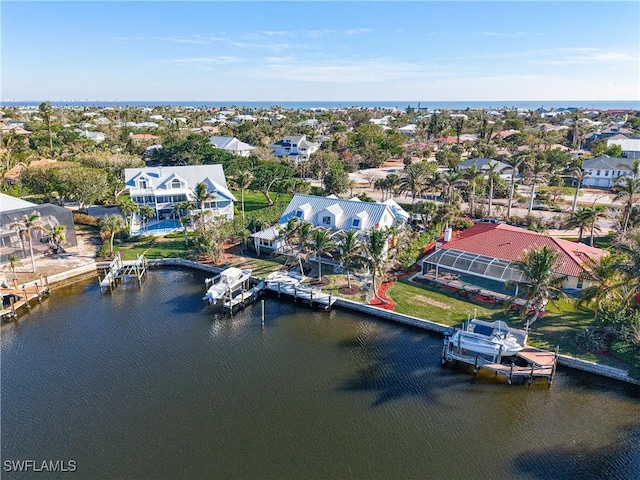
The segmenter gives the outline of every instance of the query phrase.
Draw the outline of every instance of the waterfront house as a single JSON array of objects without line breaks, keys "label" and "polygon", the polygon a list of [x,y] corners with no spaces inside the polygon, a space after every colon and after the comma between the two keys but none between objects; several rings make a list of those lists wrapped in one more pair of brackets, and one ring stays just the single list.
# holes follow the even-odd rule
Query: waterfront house
[{"label": "waterfront house", "polygon": [[49,239],[54,227],[61,224],[66,227],[65,234],[66,240],[65,245],[73,246],[77,245],[72,214],[70,210],[53,204],[36,204],[4,194],[0,193],[0,246],[0,262],[6,261],[10,255],[16,255],[24,259],[30,256],[29,246],[20,232],[20,227],[15,225],[21,221],[26,214],[29,218],[34,213],[40,214],[40,222],[46,231],[31,229],[31,247],[35,256],[43,255],[50,247]]},{"label": "waterfront house", "polygon": [[472,158],[461,162],[458,168],[463,171],[475,166],[477,170],[482,172],[486,172],[489,168],[494,167],[496,172],[501,175],[506,174],[510,175],[512,170],[510,166],[504,163],[494,159],[482,158]]},{"label": "waterfront house", "polygon": [[566,276],[564,288],[580,290],[589,286],[591,281],[581,278],[585,271],[585,262],[589,259],[597,260],[606,253],[604,250],[578,243],[560,239],[505,224],[487,223],[477,223],[473,227],[452,235],[447,232],[442,242],[436,243],[436,250],[422,260],[422,273],[425,277],[445,282],[452,281],[462,285],[474,285],[480,288],[498,293],[515,293],[513,287],[508,289],[504,283],[510,280],[519,281],[523,279],[521,271],[512,266],[512,262],[521,259],[524,251],[545,246],[558,252],[557,273]]},{"label": "waterfront house", "polygon": [[248,157],[251,153],[256,147],[250,145],[241,141],[234,137],[212,136],[209,141],[217,148],[228,152],[238,156],[244,157]]},{"label": "waterfront house", "polygon": [[583,181],[583,185],[591,187],[596,187],[609,188],[613,187],[620,178],[633,175],[633,159],[613,157],[608,155],[602,155],[582,162],[582,168],[587,174]]},{"label": "waterfront house", "polygon": [[284,241],[280,236],[280,232],[291,218],[295,217],[316,227],[329,229],[334,237],[341,232],[353,230],[366,235],[370,230],[404,225],[410,215],[391,199],[383,203],[363,202],[356,198],[345,200],[333,196],[325,197],[300,194],[295,194],[276,225],[250,235],[254,240],[255,248],[281,253],[285,246]]},{"label": "waterfront house", "polygon": [[128,189],[132,200],[139,206],[148,205],[156,212],[156,218],[160,220],[170,218],[174,215],[173,208],[176,203],[184,201],[194,202],[193,212],[199,212],[201,206],[197,203],[195,191],[197,184],[203,182],[207,185],[210,198],[204,203],[204,209],[216,217],[232,219],[234,214],[234,208],[233,203],[236,199],[228,189],[222,165],[196,165],[190,166],[130,168],[125,169],[125,185]]},{"label": "waterfront house", "polygon": [[281,140],[271,145],[270,147],[274,155],[279,158],[291,160],[295,164],[308,161],[311,154],[315,153],[320,148],[320,144],[307,140],[305,135],[299,135],[295,136],[286,136]]}]

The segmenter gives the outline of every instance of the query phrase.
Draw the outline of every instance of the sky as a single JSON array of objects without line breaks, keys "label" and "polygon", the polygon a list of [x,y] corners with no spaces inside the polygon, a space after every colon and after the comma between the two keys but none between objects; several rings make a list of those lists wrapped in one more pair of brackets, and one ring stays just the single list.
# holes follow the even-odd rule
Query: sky
[{"label": "sky", "polygon": [[640,98],[640,2],[458,1],[247,2],[180,2],[158,1],[130,2],[37,2],[4,0],[0,2],[1,68],[0,98],[4,100],[75,100],[348,101],[424,100],[439,101],[546,100],[635,100]]}]

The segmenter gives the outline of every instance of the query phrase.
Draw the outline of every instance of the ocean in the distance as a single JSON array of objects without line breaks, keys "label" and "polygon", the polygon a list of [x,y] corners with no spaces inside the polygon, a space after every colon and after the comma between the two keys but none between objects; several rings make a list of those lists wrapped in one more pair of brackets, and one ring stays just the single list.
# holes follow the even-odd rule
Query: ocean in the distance
[{"label": "ocean in the distance", "polygon": [[[53,106],[68,107],[149,107],[160,106],[206,108],[227,108],[268,109],[276,107],[293,110],[300,109],[313,109],[317,108],[336,109],[354,107],[388,109],[396,108],[404,110],[408,107],[434,110],[439,109],[450,109],[455,110],[478,109],[521,108],[532,110],[540,108],[572,108],[602,110],[617,109],[627,109],[640,110],[640,100],[608,101],[572,101],[568,100],[542,101],[441,101],[317,101],[213,101],[206,100],[198,101],[172,101],[168,100],[148,101],[128,100],[130,101],[75,100],[71,101],[51,101]],[[12,107],[19,106],[38,106],[43,100],[1,101],[0,106]]]}]

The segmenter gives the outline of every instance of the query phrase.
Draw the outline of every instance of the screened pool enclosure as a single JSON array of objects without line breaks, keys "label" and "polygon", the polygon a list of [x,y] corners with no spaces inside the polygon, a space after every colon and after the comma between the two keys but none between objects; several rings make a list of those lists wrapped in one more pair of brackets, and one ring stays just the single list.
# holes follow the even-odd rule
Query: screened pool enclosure
[{"label": "screened pool enclosure", "polygon": [[472,285],[501,293],[514,294],[515,287],[507,288],[504,284],[509,281],[520,281],[524,278],[521,271],[512,266],[510,261],[454,249],[439,249],[423,259],[422,270],[423,275],[431,276],[436,280],[458,281],[462,284]]}]

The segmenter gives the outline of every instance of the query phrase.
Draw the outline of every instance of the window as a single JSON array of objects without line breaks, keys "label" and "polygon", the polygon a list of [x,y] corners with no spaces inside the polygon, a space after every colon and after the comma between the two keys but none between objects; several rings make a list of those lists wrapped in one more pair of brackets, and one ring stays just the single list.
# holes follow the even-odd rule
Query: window
[{"label": "window", "polygon": [[597,171],[596,175],[599,176],[601,175],[601,170],[597,170]]},{"label": "window", "polygon": [[607,170],[605,170],[605,176],[609,176],[609,171]]},{"label": "window", "polygon": [[331,217],[329,216],[323,216],[322,219],[322,224],[325,225],[331,225]]},{"label": "window", "polygon": [[182,187],[182,182],[178,179],[173,179],[171,183],[171,188],[174,189],[178,189]]},{"label": "window", "polygon": [[300,210],[296,210],[295,212],[295,216],[298,218],[303,218],[303,212]]},{"label": "window", "polygon": [[582,289],[583,287],[583,279],[581,278],[579,278],[576,286],[578,289]]},{"label": "window", "polygon": [[358,228],[360,225],[360,219],[354,219],[352,223],[352,225],[354,228]]},{"label": "window", "polygon": [[138,185],[140,189],[144,189],[148,188],[148,184],[147,180],[143,178],[144,179],[139,179],[138,184]]},{"label": "window", "polygon": [[262,246],[271,247],[273,246],[273,241],[271,240],[260,238],[259,240],[259,244]]}]

